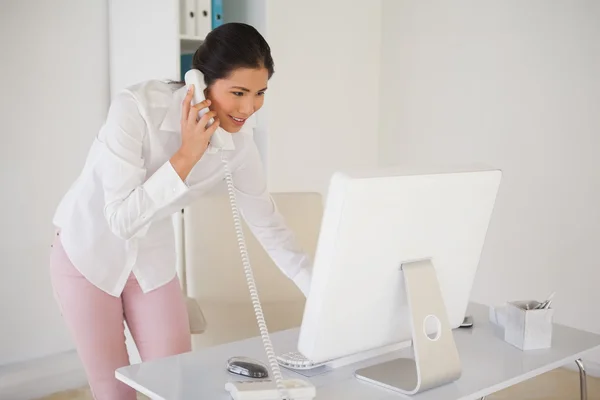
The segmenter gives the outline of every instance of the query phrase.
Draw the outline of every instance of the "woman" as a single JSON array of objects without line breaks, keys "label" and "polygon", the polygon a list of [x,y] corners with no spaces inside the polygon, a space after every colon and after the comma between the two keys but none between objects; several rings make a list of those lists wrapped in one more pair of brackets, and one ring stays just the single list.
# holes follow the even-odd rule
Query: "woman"
[{"label": "woman", "polygon": [[[267,84],[274,71],[269,46],[258,32],[248,24],[224,24],[212,31],[194,55],[192,67],[204,73],[206,102],[190,106],[194,88],[168,82],[148,81],[133,86],[121,92],[112,103],[106,120],[92,146],[82,173],[60,203],[54,219],[57,231],[51,258],[51,280],[57,299],[86,371],[92,392],[97,400],[135,399],[135,392],[114,378],[115,369],[129,364],[125,343],[123,320],[127,323],[142,359],[146,360],[191,351],[191,340],[186,309],[176,273],[176,256],[171,215],[224,180],[224,167],[221,153],[206,152],[211,135],[219,125],[232,134],[236,150],[224,152],[233,175],[237,201],[249,226],[278,266],[306,294],[308,289],[311,265],[307,256],[297,245],[268,194],[259,154],[252,138],[253,114],[262,107]],[[208,107],[211,111],[197,122],[198,110]],[[207,120],[212,117],[216,122],[207,128]]]}]

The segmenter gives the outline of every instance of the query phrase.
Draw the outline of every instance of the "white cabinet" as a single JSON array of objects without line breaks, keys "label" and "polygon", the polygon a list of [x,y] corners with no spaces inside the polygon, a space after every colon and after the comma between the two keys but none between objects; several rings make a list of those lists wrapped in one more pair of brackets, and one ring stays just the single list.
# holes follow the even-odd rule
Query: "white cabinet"
[{"label": "white cabinet", "polygon": [[[108,0],[109,66],[109,77],[111,98],[127,86],[149,79],[174,80],[181,80],[182,62],[191,64],[191,55],[195,52],[211,29],[222,22],[221,0]],[[128,329],[126,329],[126,343],[131,362],[140,363],[139,353]],[[177,242],[181,243],[181,229],[177,229],[182,216],[176,215],[174,219]],[[178,273],[185,267],[178,261]]]},{"label": "white cabinet", "polygon": [[147,79],[168,79],[177,80],[181,79],[181,65],[182,55],[189,55],[183,62],[190,62],[191,56],[214,25],[222,22],[221,1],[211,0],[108,0],[109,29],[109,70],[111,98],[125,87]]},{"label": "white cabinet", "polygon": [[212,9],[211,0],[184,0],[180,2],[180,8],[179,12],[180,20],[179,25],[180,29],[179,31],[182,37],[190,38],[205,37],[212,28]]}]

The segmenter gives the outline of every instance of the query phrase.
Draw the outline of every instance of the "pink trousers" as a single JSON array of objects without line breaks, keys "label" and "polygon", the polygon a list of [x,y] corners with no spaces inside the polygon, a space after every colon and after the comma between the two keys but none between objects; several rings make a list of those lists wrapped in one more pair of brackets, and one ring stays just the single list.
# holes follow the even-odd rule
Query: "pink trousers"
[{"label": "pink trousers", "polygon": [[124,321],[126,321],[140,355],[143,361],[191,351],[191,337],[185,303],[177,278],[157,289],[144,294],[132,273],[120,298],[111,296],[87,281],[72,264],[61,245],[59,235],[55,236],[50,263],[50,272],[52,285],[64,319],[70,332],[85,370],[95,400],[133,400],[137,397],[135,391],[115,378],[115,370],[130,363],[125,343]]}]

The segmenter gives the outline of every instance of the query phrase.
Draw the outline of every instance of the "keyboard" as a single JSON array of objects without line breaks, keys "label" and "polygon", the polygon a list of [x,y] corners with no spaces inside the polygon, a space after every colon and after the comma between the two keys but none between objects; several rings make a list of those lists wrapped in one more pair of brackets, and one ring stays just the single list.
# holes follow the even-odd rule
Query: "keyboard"
[{"label": "keyboard", "polygon": [[306,370],[316,368],[325,364],[326,363],[314,363],[310,360],[305,357],[299,352],[289,352],[281,355],[277,357],[277,361],[278,361],[280,365],[290,369],[302,370]]}]

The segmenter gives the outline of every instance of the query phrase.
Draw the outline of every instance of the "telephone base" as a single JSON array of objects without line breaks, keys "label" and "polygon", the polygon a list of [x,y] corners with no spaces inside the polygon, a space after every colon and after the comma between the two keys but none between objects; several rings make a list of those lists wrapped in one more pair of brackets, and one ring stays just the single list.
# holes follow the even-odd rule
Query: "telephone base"
[{"label": "telephone base", "polygon": [[[276,386],[275,382],[268,380],[263,380],[259,381],[250,381],[228,382],[225,386],[225,390],[229,392],[233,400],[280,400],[280,393]],[[315,398],[316,394],[316,387],[311,383],[301,379],[284,379],[283,383],[288,395],[288,400],[311,400]]]}]

